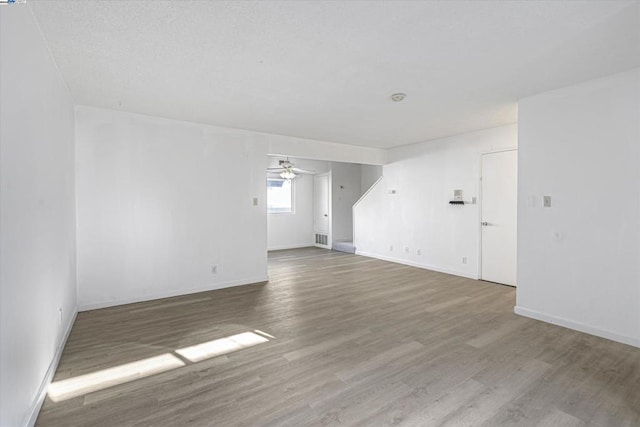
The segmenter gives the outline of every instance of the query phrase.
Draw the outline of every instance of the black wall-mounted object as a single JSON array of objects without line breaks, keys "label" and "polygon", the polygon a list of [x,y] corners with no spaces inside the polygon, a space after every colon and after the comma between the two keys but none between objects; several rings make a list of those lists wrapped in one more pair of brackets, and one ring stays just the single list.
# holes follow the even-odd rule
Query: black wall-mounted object
[{"label": "black wall-mounted object", "polygon": [[456,205],[463,205],[466,203],[463,201],[457,200],[453,200],[448,202],[451,204]]}]

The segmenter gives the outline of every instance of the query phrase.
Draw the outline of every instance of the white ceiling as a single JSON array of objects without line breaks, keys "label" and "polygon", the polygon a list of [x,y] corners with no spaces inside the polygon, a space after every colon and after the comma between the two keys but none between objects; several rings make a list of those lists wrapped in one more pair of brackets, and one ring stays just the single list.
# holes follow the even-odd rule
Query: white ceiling
[{"label": "white ceiling", "polygon": [[[328,141],[385,148],[516,122],[516,100],[532,94],[640,66],[640,3],[636,1],[442,1],[416,2],[392,1],[264,1],[258,2],[172,1],[29,1],[57,63],[77,103],[177,119]],[[407,92],[407,98],[399,104],[389,100],[393,92]]]}]

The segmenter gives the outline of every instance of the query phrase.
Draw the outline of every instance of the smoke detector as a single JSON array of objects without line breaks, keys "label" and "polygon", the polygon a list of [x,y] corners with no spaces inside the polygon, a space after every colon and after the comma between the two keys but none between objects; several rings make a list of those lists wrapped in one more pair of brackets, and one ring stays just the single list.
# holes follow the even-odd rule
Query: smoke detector
[{"label": "smoke detector", "polygon": [[404,100],[406,96],[406,94],[404,93],[395,93],[391,95],[391,100],[395,102],[400,102]]}]

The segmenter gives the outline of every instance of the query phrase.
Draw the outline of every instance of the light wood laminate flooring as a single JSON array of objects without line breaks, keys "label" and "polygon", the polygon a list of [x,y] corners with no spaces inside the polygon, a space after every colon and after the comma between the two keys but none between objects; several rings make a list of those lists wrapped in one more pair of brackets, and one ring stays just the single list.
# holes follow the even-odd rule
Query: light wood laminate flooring
[{"label": "light wood laminate flooring", "polygon": [[[269,253],[269,282],[79,313],[55,376],[54,383],[166,354],[183,366],[54,403],[48,396],[38,417],[37,426],[305,426],[309,425],[500,426],[640,426],[640,349],[514,315],[515,289],[359,256],[314,248]],[[228,338],[246,334],[260,339],[245,346],[229,347]],[[192,362],[188,352],[176,352],[189,347],[219,355]]]}]

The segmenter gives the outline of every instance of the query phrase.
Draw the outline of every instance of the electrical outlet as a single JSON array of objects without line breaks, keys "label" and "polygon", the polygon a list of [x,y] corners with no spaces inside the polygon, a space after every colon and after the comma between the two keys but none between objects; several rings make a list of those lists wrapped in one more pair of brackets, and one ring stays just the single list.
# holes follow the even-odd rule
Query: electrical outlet
[{"label": "electrical outlet", "polygon": [[416,253],[418,254],[416,255],[421,255],[421,249],[417,249]]},{"label": "electrical outlet", "polygon": [[467,264],[467,257],[462,257],[462,262],[463,264]]},{"label": "electrical outlet", "polygon": [[213,275],[217,274],[217,265],[213,265],[211,268],[211,274],[215,274]]},{"label": "electrical outlet", "polygon": [[543,196],[543,207],[547,208],[551,207],[551,196]]},{"label": "electrical outlet", "polygon": [[253,206],[258,206],[258,199],[259,198],[255,197],[253,199]]},{"label": "electrical outlet", "polygon": [[409,253],[410,250],[409,247],[405,247],[404,250],[405,248],[405,253]]},{"label": "electrical outlet", "polygon": [[393,251],[393,245],[390,245],[389,250],[389,251]]},{"label": "electrical outlet", "polygon": [[472,197],[472,204],[477,204],[477,199],[476,197]]}]

